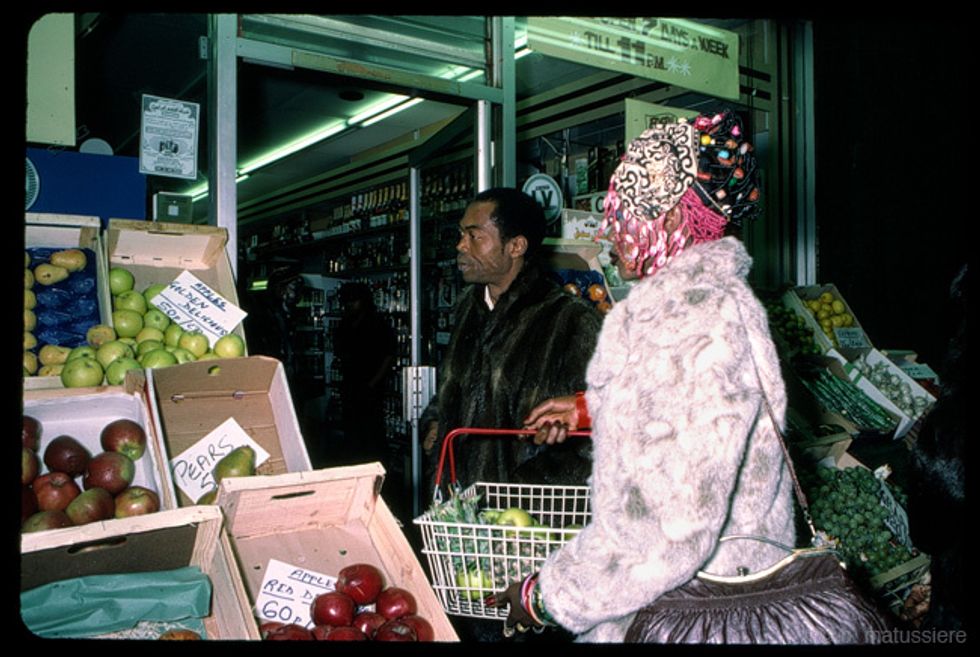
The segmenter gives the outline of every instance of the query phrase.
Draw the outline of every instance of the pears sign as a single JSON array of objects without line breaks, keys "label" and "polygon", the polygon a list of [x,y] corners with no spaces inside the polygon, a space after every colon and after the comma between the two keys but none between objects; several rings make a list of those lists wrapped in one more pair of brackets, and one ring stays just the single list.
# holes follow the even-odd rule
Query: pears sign
[{"label": "pears sign", "polygon": [[[216,466],[226,457],[243,447],[249,447],[255,453],[248,458],[254,458],[254,462],[250,464],[251,471],[269,458],[270,454],[245,432],[234,418],[230,417],[196,443],[171,460],[171,470],[176,486],[193,501],[197,501],[216,487],[218,478],[215,473]],[[238,454],[247,454],[247,450],[240,450]],[[236,464],[227,464],[232,468]],[[242,472],[235,475],[246,474]]]}]

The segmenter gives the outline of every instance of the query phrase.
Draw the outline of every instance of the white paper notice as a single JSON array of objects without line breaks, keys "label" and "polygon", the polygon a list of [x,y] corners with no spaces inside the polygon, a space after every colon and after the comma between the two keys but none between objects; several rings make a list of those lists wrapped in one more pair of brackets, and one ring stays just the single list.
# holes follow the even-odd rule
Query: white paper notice
[{"label": "white paper notice", "polygon": [[270,454],[245,432],[233,417],[228,419],[192,446],[171,460],[171,469],[175,483],[190,499],[195,501],[215,487],[212,470],[219,460],[239,446],[250,445],[256,452],[256,467],[270,458]]},{"label": "white paper notice", "polygon": [[247,313],[224,298],[188,271],[185,271],[149,301],[155,305],[173,321],[187,331],[200,331],[207,337],[210,347],[221,337],[231,332],[243,320]]},{"label": "white paper notice", "polygon": [[255,605],[255,615],[262,621],[276,621],[288,624],[293,623],[306,627],[312,627],[310,608],[313,601],[318,595],[334,590],[337,578],[276,560],[270,558]]}]

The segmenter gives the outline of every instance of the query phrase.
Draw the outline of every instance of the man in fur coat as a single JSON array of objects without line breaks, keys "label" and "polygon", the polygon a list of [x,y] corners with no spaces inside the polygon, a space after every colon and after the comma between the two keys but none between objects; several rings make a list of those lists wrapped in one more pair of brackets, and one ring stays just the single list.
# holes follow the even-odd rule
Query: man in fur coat
[{"label": "man in fur coat", "polygon": [[[537,256],[546,229],[543,211],[531,197],[515,189],[493,188],[476,195],[459,223],[460,238],[457,247],[457,266],[467,287],[456,302],[454,332],[440,368],[438,391],[421,419],[426,460],[425,483],[430,493],[443,436],[450,430],[462,427],[519,429],[529,410],[545,399],[584,388],[585,374],[601,325],[600,315],[589,303],[568,294],[538,265]],[[480,481],[503,483],[519,481],[547,484],[584,484],[591,470],[589,440],[577,439],[555,447],[537,446],[516,436],[471,436],[460,436],[455,442],[457,481],[464,486]]]}]

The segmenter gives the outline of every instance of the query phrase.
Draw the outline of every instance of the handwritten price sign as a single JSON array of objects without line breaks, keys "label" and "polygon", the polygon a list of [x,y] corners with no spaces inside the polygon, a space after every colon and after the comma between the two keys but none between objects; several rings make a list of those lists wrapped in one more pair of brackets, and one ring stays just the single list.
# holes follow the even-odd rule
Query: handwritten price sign
[{"label": "handwritten price sign", "polygon": [[306,627],[312,627],[310,608],[313,601],[318,595],[334,590],[336,581],[334,577],[276,560],[270,558],[254,608],[256,617],[263,621],[276,621],[288,624],[293,623]]},{"label": "handwritten price sign", "polygon": [[188,271],[185,271],[149,301],[155,305],[173,321],[185,330],[201,332],[207,337],[210,347],[221,337],[231,332],[243,320],[247,313],[227,300]]},{"label": "handwritten price sign", "polygon": [[197,500],[216,486],[212,471],[219,460],[239,446],[248,445],[255,450],[257,466],[270,458],[269,453],[265,450],[244,431],[234,418],[229,418],[189,448],[171,460],[171,469],[175,483],[192,500]]}]

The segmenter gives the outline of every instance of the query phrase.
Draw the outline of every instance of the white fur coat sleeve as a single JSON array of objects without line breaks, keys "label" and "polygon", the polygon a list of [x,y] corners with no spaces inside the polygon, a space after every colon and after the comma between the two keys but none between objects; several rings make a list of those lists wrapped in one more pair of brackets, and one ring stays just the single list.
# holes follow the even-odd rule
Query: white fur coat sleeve
[{"label": "white fur coat sleeve", "polygon": [[781,417],[785,406],[785,394],[763,309],[743,281],[751,261],[738,241],[727,239],[691,248],[655,276],[642,282],[606,317],[595,355],[589,366],[587,400],[593,420],[592,522],[542,566],[540,581],[547,610],[560,624],[587,641],[621,641],[635,612],[665,592],[691,579],[699,569],[725,573],[743,565],[755,571],[782,556],[755,546],[718,550],[718,538],[725,533],[754,533],[793,543],[792,499],[781,451],[761,401],[759,381],[749,348],[754,349],[768,395]]}]

